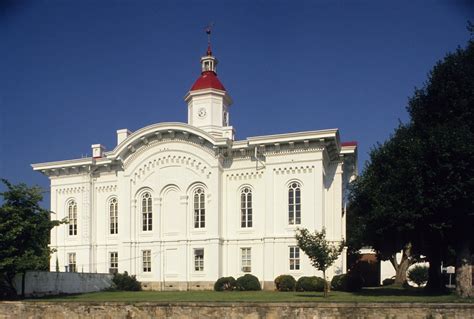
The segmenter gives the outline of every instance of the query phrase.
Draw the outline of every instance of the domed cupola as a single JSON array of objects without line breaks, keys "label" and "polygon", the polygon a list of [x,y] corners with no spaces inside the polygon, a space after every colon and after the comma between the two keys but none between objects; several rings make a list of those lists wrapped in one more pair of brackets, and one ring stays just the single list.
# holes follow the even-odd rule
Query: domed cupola
[{"label": "domed cupola", "polygon": [[218,78],[216,73],[218,61],[213,55],[212,57],[212,51],[209,43],[206,55],[201,58],[201,75],[196,81],[191,88],[191,91],[201,90],[202,89],[210,89],[210,88],[219,90],[226,91],[225,88]]},{"label": "domed cupola", "polygon": [[218,78],[216,73],[218,61],[212,54],[210,39],[211,30],[207,27],[206,32],[208,35],[208,46],[206,55],[201,58],[201,75],[195,82],[185,97],[185,100],[188,104],[188,124],[198,127],[217,137],[224,137],[234,139],[234,132],[232,127],[229,123],[229,116],[228,112],[229,106],[233,103],[225,88]]}]

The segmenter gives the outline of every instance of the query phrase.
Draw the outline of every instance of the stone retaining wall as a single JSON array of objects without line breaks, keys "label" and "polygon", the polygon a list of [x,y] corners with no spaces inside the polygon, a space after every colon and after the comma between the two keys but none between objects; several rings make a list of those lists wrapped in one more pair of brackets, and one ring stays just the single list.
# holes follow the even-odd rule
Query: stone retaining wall
[{"label": "stone retaining wall", "polygon": [[126,319],[131,318],[139,319],[144,318],[206,318],[231,319],[238,318],[255,319],[259,318],[274,319],[280,318],[323,319],[337,318],[346,319],[377,319],[381,318],[400,319],[447,319],[452,318],[461,319],[474,319],[474,304],[434,304],[412,303],[247,303],[220,303],[216,302],[192,303],[188,302],[176,303],[137,303],[131,304],[115,302],[96,303],[76,302],[45,302],[26,301],[22,302],[0,302],[0,319],[43,318],[53,319],[100,318]]}]

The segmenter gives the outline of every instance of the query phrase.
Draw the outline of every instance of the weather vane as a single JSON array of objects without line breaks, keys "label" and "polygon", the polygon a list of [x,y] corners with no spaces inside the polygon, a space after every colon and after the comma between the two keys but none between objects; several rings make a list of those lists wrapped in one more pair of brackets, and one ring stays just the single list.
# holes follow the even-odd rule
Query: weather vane
[{"label": "weather vane", "polygon": [[211,22],[206,26],[205,31],[208,37],[208,44],[210,47],[211,41],[211,32],[214,25],[214,24],[215,23]]}]

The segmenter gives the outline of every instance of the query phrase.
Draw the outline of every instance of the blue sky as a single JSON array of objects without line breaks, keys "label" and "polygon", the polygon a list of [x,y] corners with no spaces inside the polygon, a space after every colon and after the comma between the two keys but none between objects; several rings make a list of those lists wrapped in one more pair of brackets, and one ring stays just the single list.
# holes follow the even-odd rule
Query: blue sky
[{"label": "blue sky", "polygon": [[102,143],[110,150],[115,146],[117,129],[127,128],[133,131],[152,123],[174,121],[186,122],[187,111],[183,97],[200,73],[199,60],[207,48],[204,28],[209,21],[214,21],[213,50],[220,62],[217,74],[234,100],[230,117],[238,139],[259,135],[339,127],[343,140],[359,141],[359,166],[363,165],[373,144],[386,139],[400,121],[407,121],[406,104],[416,86],[422,86],[431,67],[448,52],[467,42],[469,34],[466,30],[467,20],[474,20],[474,1],[329,1],[221,1],[43,0],[2,0],[0,4],[0,178],[48,187],[48,179],[30,168],[31,163],[77,158],[91,154],[90,144]]}]

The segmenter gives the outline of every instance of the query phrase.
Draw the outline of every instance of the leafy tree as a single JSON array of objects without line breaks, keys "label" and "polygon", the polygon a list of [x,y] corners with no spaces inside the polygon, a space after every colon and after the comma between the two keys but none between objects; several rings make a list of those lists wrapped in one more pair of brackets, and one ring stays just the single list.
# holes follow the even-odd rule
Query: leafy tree
[{"label": "leafy tree", "polygon": [[0,193],[3,197],[3,203],[0,210],[0,280],[9,287],[11,292],[14,292],[13,279],[17,273],[23,273],[23,280],[22,285],[24,285],[24,275],[27,270],[48,270],[49,266],[50,250],[48,246],[50,239],[50,230],[60,222],[55,221],[50,221],[50,211],[44,209],[39,206],[39,202],[43,199],[40,187],[29,187],[24,184],[13,185],[3,178],[2,183],[6,186],[6,190],[2,193]]},{"label": "leafy tree", "polygon": [[[350,190],[347,222],[348,244],[350,251],[358,251],[361,247],[370,246],[375,250],[380,260],[390,260],[396,272],[395,284],[403,284],[406,280],[406,272],[410,265],[417,261],[419,257],[415,244],[417,237],[416,229],[417,223],[422,217],[419,211],[422,205],[417,190],[420,184],[420,179],[416,160],[419,149],[418,142],[410,126],[400,125],[388,141],[373,148],[370,153],[370,160],[360,177],[353,182]],[[395,255],[402,250],[402,257],[399,263]]]},{"label": "leafy tree", "polygon": [[431,72],[424,88],[417,90],[414,97],[410,101],[408,109],[413,127],[416,133],[423,142],[420,162],[425,173],[423,177],[424,181],[423,196],[430,199],[425,205],[428,212],[426,222],[438,226],[436,234],[442,240],[452,245],[456,252],[456,289],[459,295],[466,297],[474,295],[472,288],[471,259],[471,250],[473,243],[472,229],[474,228],[474,168],[473,164],[474,152],[474,114],[473,110],[474,100],[474,41],[470,40],[466,48],[459,48],[453,53],[448,54],[443,61],[438,62]]},{"label": "leafy tree", "polygon": [[298,229],[295,236],[300,249],[304,251],[309,258],[313,266],[317,269],[323,271],[324,287],[324,296],[328,296],[329,287],[326,275],[326,271],[336,260],[343,250],[344,244],[343,242],[337,244],[333,244],[326,240],[326,232],[324,227],[321,232],[316,231],[312,234],[306,229]]},{"label": "leafy tree", "polygon": [[440,270],[441,263],[454,247],[456,258],[456,292],[463,297],[473,296],[471,267],[474,238],[471,234],[474,224],[474,167],[471,162],[474,157],[474,114],[472,107],[474,103],[474,41],[470,40],[466,48],[460,48],[449,54],[433,68],[424,87],[416,90],[407,108],[411,118],[409,123],[399,126],[390,139],[372,150],[369,163],[361,176],[352,186],[349,213],[356,216],[348,225],[362,225],[362,229],[354,232],[360,243],[372,244],[382,257],[387,253],[398,251],[409,246],[416,257],[421,251],[430,263],[427,288],[435,291],[443,289]]}]

